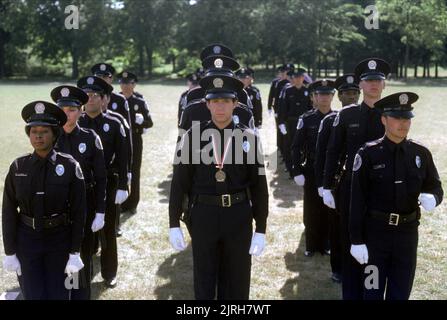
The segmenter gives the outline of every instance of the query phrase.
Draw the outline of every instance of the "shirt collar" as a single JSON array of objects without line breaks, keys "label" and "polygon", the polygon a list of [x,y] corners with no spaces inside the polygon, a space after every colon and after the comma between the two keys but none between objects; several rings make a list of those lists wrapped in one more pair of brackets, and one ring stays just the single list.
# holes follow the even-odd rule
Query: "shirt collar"
[{"label": "shirt collar", "polygon": [[383,139],[384,143],[391,152],[394,153],[395,149],[398,147],[400,147],[405,153],[407,150],[407,139],[405,139],[401,142],[398,144],[397,144],[392,141],[385,135]]}]

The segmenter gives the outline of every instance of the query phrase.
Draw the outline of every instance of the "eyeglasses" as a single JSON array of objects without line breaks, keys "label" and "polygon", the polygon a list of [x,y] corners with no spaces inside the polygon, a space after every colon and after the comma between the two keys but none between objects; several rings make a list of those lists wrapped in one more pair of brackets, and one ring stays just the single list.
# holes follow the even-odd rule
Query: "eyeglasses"
[{"label": "eyeglasses", "polygon": [[89,92],[86,94],[90,97],[88,98],[95,98],[100,97],[100,94],[95,92]]}]

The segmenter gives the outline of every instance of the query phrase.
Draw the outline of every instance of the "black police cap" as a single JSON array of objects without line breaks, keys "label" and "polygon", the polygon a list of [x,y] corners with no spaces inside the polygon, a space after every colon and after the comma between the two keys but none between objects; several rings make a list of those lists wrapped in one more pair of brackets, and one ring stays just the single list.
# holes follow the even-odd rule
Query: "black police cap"
[{"label": "black police cap", "polygon": [[287,73],[288,76],[295,77],[300,76],[304,76],[304,75],[306,72],[306,70],[302,68],[296,68],[298,69],[292,68],[294,69],[290,69]]},{"label": "black police cap", "polygon": [[222,55],[211,55],[206,58],[202,61],[202,65],[205,70],[210,70],[221,69],[230,70],[234,72],[240,68],[240,66],[238,62],[232,58]]},{"label": "black police cap", "polygon": [[186,98],[187,104],[188,104],[194,101],[199,101],[205,98],[206,92],[206,90],[205,89],[201,87],[197,87],[188,91]]},{"label": "black police cap", "polygon": [[220,44],[211,44],[206,47],[201,51],[200,58],[202,61],[208,57],[208,56],[215,55],[221,55],[226,56],[231,58],[235,58],[234,57],[232,50],[228,47],[224,45]]},{"label": "black police cap", "polygon": [[119,83],[134,83],[138,82],[138,78],[137,75],[129,71],[123,70],[125,71],[120,72],[117,76]]},{"label": "black police cap", "polygon": [[44,101],[33,101],[25,106],[22,110],[21,115],[23,120],[27,123],[26,125],[27,127],[38,126],[44,126],[61,127],[65,124],[67,120],[67,116],[61,108],[52,103]]},{"label": "black police cap", "polygon": [[206,76],[200,80],[200,86],[207,91],[205,97],[207,100],[211,99],[224,98],[231,98],[233,99],[237,97],[237,93],[243,89],[243,83],[235,77],[220,74],[211,74]]},{"label": "black police cap", "polygon": [[250,68],[241,68],[236,72],[236,76],[239,78],[253,77],[253,70]]},{"label": "black police cap", "polygon": [[105,63],[97,63],[99,64],[95,64],[91,69],[91,73],[96,76],[113,76],[115,73],[115,69],[112,65]]},{"label": "black police cap", "polygon": [[88,95],[82,90],[76,87],[68,85],[62,85],[64,86],[59,86],[53,89],[50,94],[53,101],[60,107],[77,107],[79,108],[87,103],[89,99]]},{"label": "black police cap", "polygon": [[345,75],[338,77],[335,81],[335,88],[340,92],[350,90],[355,90],[359,91],[359,81],[357,77],[356,77],[354,73],[343,74]]},{"label": "black police cap", "polygon": [[311,92],[318,93],[335,93],[335,81],[324,79],[313,82],[313,83],[310,84],[309,89]]},{"label": "black police cap", "polygon": [[378,109],[383,115],[390,116],[396,118],[402,118],[409,119],[414,117],[412,104],[418,100],[419,96],[412,92],[397,92],[399,93],[392,94],[378,101],[373,106]]},{"label": "black police cap", "polygon": [[98,77],[94,76],[88,76],[82,78],[78,80],[77,85],[77,87],[85,91],[86,92],[97,92],[105,94],[109,94],[113,91],[113,87],[110,85],[104,80]]},{"label": "black police cap", "polygon": [[355,69],[355,76],[361,80],[385,80],[390,72],[390,65],[385,60],[378,58],[370,58],[362,61],[357,65]]}]

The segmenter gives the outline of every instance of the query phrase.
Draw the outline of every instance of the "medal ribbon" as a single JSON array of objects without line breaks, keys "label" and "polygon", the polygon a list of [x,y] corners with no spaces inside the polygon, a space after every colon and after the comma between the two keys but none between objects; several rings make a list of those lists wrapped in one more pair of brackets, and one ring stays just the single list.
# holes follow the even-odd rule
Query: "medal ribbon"
[{"label": "medal ribbon", "polygon": [[221,170],[223,169],[224,163],[228,153],[229,148],[232,142],[232,139],[233,135],[229,138],[225,146],[223,155],[222,156],[221,160],[219,160],[218,155],[215,139],[213,134],[212,136],[213,150],[213,151],[216,164],[216,167]]}]

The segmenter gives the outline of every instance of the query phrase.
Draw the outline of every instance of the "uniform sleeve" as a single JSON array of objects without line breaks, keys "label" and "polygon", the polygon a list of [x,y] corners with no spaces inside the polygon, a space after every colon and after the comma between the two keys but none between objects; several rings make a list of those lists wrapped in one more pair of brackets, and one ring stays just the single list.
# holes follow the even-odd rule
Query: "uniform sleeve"
[{"label": "uniform sleeve", "polygon": [[103,148],[100,137],[95,134],[95,141],[93,165],[93,173],[95,184],[96,207],[95,210],[100,213],[105,213],[106,191],[106,184],[107,174],[105,164]]},{"label": "uniform sleeve", "polygon": [[183,129],[184,130],[188,130],[190,129],[192,125],[192,121],[190,115],[190,111],[189,113],[188,108],[185,108],[182,114],[180,119],[179,128]]},{"label": "uniform sleeve", "polygon": [[72,224],[71,226],[72,232],[71,252],[79,252],[80,250],[84,234],[84,227],[86,219],[86,195],[84,178],[79,163],[73,160],[75,169],[74,168],[75,173],[71,183],[69,197],[70,197],[69,212]]},{"label": "uniform sleeve", "polygon": [[125,131],[123,126],[119,122],[119,132],[115,136],[115,155],[117,159],[118,166],[118,189],[123,190],[127,190],[127,173],[131,170],[128,167],[128,148],[126,136]]},{"label": "uniform sleeve", "polygon": [[185,195],[189,195],[191,191],[194,168],[192,161],[191,134],[185,133],[178,143],[176,149],[176,154],[174,162],[169,202],[169,224],[170,228],[180,227],[180,218],[183,211],[182,206],[183,200]]},{"label": "uniform sleeve", "polygon": [[352,175],[349,218],[349,231],[351,243],[356,245],[365,243],[364,234],[364,229],[365,219],[367,212],[367,206],[366,199],[368,192],[369,179],[368,176],[368,171],[370,167],[369,163],[369,159],[365,150],[366,149],[361,148],[355,157]]},{"label": "uniform sleeve", "polygon": [[325,168],[326,153],[328,142],[330,137],[331,127],[332,121],[331,123],[330,118],[326,118],[321,121],[319,131],[317,138],[315,157],[315,171],[316,183],[317,187],[323,187],[324,166]]},{"label": "uniform sleeve", "polygon": [[131,170],[133,162],[133,148],[132,133],[131,128],[129,124],[123,116],[123,125],[125,130],[127,143],[127,147],[128,153],[127,151],[128,157],[128,167],[129,171]]},{"label": "uniform sleeve", "polygon": [[144,101],[143,113],[144,120],[141,126],[145,129],[149,129],[149,128],[153,127],[153,122],[150,113],[148,105],[146,101]]},{"label": "uniform sleeve", "polygon": [[250,189],[251,199],[252,205],[253,217],[256,223],[255,231],[258,233],[265,233],[266,229],[268,213],[268,197],[269,199],[266,175],[263,152],[262,146],[260,138],[257,136],[255,137],[256,153],[256,159],[255,163],[250,165],[250,179],[251,183],[249,189]]},{"label": "uniform sleeve", "polygon": [[271,110],[273,108],[275,93],[276,93],[275,86],[275,81],[272,81],[269,92],[268,99],[268,110]]},{"label": "uniform sleeve", "polygon": [[300,117],[297,124],[297,129],[294,136],[291,148],[292,162],[292,175],[295,176],[302,175],[304,171],[304,168],[302,164],[304,159],[303,158],[305,151],[306,143],[306,139],[304,121],[303,117]]},{"label": "uniform sleeve", "polygon": [[279,96],[279,100],[278,117],[278,123],[281,124],[285,124],[287,123],[287,119],[288,109],[289,108],[288,104],[287,93],[285,87],[281,92]]},{"label": "uniform sleeve", "polygon": [[261,96],[259,91],[255,91],[255,94],[253,102],[253,114],[255,122],[255,126],[257,127],[262,125],[262,103]]},{"label": "uniform sleeve", "polygon": [[346,128],[344,123],[344,119],[343,112],[339,112],[336,117],[332,126],[329,141],[327,148],[326,155],[326,159],[324,173],[324,180],[323,184],[325,189],[334,189],[336,183],[335,178],[343,150],[345,149],[344,144],[346,140]]},{"label": "uniform sleeve", "polygon": [[16,171],[14,164],[12,164],[6,177],[4,187],[2,209],[2,221],[3,243],[6,256],[7,255],[12,255],[16,253],[16,240],[18,220],[18,202],[15,195],[15,188],[13,180],[14,175]]},{"label": "uniform sleeve", "polygon": [[124,118],[127,120],[130,130],[132,130],[132,122],[130,108],[127,99],[124,99],[124,108],[123,113],[125,114]]},{"label": "uniform sleeve", "polygon": [[436,199],[436,207],[442,202],[443,198],[443,191],[441,182],[436,166],[435,166],[431,152],[427,150],[427,158],[426,177],[423,182],[421,193],[429,193],[434,195]]}]

